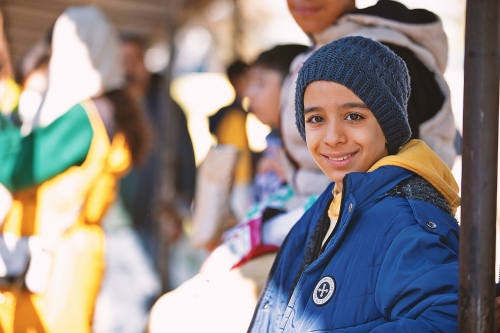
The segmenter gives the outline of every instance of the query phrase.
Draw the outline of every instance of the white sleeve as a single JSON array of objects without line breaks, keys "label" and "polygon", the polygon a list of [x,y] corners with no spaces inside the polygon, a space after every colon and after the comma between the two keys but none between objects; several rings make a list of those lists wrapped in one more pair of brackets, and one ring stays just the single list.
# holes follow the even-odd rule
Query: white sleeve
[{"label": "white sleeve", "polygon": [[11,208],[13,202],[13,198],[11,193],[0,183],[0,225],[4,222],[5,218],[9,212]]}]

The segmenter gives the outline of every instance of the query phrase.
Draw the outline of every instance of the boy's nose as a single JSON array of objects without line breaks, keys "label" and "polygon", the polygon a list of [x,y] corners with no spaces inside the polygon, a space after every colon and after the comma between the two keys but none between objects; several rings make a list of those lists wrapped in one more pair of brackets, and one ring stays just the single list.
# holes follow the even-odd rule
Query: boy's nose
[{"label": "boy's nose", "polygon": [[333,120],[328,123],[328,125],[327,130],[324,137],[324,143],[331,146],[334,146],[340,143],[345,143],[346,141],[346,136],[345,129],[341,121],[337,120]]}]

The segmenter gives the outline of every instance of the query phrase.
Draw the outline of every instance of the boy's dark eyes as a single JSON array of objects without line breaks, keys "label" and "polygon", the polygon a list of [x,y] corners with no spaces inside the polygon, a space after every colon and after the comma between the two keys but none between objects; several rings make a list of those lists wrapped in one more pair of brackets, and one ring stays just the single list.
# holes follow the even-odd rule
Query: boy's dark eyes
[{"label": "boy's dark eyes", "polygon": [[315,116],[312,116],[306,119],[306,122],[309,123],[319,123],[324,121],[323,117],[317,115],[313,115]]},{"label": "boy's dark eyes", "polygon": [[[364,119],[364,116],[358,113],[352,112],[353,113],[349,113],[345,116],[345,120],[353,122],[356,122],[361,120]],[[305,119],[307,123],[312,123],[312,124],[325,122],[325,118],[323,116],[317,115],[313,115]]]},{"label": "boy's dark eyes", "polygon": [[357,113],[349,113],[346,118],[347,120],[354,121],[358,121],[364,118],[363,117],[363,116]]}]

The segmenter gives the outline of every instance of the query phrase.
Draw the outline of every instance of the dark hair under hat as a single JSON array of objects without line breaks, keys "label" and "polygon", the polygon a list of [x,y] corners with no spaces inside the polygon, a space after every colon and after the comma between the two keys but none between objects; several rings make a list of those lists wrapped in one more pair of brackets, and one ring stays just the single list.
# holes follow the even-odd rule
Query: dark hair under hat
[{"label": "dark hair under hat", "polygon": [[231,63],[227,68],[226,70],[226,74],[231,83],[232,82],[239,76],[245,75],[249,67],[249,65],[243,61],[239,59],[237,59]]},{"label": "dark hair under hat", "polygon": [[410,92],[410,79],[406,65],[403,60],[388,48],[380,43],[360,36],[343,38],[328,44],[318,49],[305,61],[298,74],[295,96],[296,124],[302,137],[305,141],[304,104],[303,100],[305,90],[308,84],[314,81],[323,80],[337,82],[352,90],[371,110],[381,127],[387,141],[389,155],[397,153],[398,149],[409,141],[411,134],[411,130],[408,122],[407,105]]}]

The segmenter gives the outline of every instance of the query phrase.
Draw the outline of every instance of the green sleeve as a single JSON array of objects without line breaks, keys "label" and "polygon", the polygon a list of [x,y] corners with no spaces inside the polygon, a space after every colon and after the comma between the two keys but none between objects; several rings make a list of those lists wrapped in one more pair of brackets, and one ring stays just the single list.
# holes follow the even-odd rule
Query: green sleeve
[{"label": "green sleeve", "polygon": [[11,180],[19,149],[22,139],[19,128],[15,126],[9,119],[7,119],[0,114],[0,183],[12,191],[12,180]]},{"label": "green sleeve", "polygon": [[13,192],[39,184],[65,171],[72,166],[80,165],[85,161],[93,136],[93,131],[87,115],[83,107],[79,103],[48,126],[34,129],[27,137],[21,137],[17,128],[9,127],[0,134],[0,152],[5,148],[5,152],[0,154],[0,182]]}]

